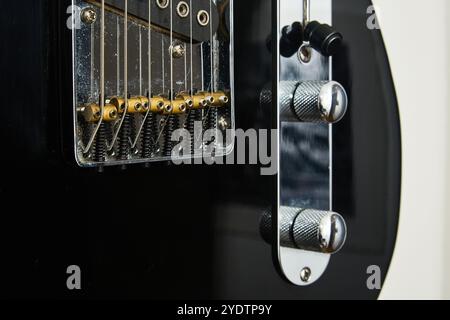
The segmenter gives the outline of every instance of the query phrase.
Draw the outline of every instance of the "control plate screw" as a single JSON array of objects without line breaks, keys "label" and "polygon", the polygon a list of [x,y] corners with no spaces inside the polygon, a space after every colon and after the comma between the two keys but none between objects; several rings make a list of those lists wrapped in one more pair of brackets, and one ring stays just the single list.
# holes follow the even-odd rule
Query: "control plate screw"
[{"label": "control plate screw", "polygon": [[306,267],[301,270],[300,275],[301,280],[306,283],[309,282],[312,273],[310,268]]}]

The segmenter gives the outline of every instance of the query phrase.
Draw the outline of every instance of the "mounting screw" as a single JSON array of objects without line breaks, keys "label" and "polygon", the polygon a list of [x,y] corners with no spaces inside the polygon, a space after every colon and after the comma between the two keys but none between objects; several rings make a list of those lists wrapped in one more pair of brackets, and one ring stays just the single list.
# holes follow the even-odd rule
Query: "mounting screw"
[{"label": "mounting screw", "polygon": [[169,47],[169,51],[172,55],[172,57],[176,59],[184,57],[185,53],[185,48],[183,44],[179,43],[178,43]]},{"label": "mounting screw", "polygon": [[311,275],[311,269],[307,267],[306,267],[301,270],[300,275],[301,280],[306,283],[309,282]]},{"label": "mounting screw", "polygon": [[86,24],[90,25],[96,22],[97,18],[97,14],[93,8],[89,7],[88,8],[84,8],[81,12],[81,21]]},{"label": "mounting screw", "polygon": [[219,126],[222,131],[224,131],[229,128],[229,124],[225,117],[220,117],[219,121],[218,122]]}]

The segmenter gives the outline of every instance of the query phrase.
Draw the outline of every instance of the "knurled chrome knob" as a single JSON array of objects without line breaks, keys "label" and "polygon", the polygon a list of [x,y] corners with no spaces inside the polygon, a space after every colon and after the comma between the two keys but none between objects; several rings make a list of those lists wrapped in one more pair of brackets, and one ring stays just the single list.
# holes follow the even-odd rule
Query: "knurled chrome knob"
[{"label": "knurled chrome knob", "polygon": [[280,113],[281,121],[288,122],[298,121],[312,123],[335,123],[341,120],[346,113],[348,105],[348,99],[347,94],[342,85],[335,81],[304,81],[302,82],[284,81],[280,83],[279,93],[280,95]]},{"label": "knurled chrome knob", "polygon": [[[343,217],[337,213],[328,211],[322,211],[310,209],[302,209],[290,207],[281,207],[279,212],[280,218],[279,226],[280,230],[280,242],[281,246],[323,253],[332,254],[338,252],[343,246],[345,242],[347,234],[347,229],[345,221]],[[272,229],[271,216],[270,212],[265,212],[262,217],[260,225],[261,233],[263,237],[267,242],[271,242]]]},{"label": "knurled chrome knob", "polygon": [[347,231],[345,222],[342,216],[334,212],[320,211],[316,210],[306,209],[298,213],[292,225],[292,233],[294,242],[298,248],[306,250],[328,253],[334,253],[339,251],[345,243]]}]

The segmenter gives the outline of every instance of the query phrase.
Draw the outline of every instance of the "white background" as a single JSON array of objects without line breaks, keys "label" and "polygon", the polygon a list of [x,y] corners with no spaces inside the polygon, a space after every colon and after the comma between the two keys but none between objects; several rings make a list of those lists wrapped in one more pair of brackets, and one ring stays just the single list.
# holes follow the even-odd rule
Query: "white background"
[{"label": "white background", "polygon": [[402,192],[400,223],[397,243],[392,263],[381,295],[381,299],[433,299],[450,298],[450,123],[450,69],[449,65],[450,53],[450,0],[374,0],[381,29],[387,49],[398,97],[401,118],[403,147]]}]

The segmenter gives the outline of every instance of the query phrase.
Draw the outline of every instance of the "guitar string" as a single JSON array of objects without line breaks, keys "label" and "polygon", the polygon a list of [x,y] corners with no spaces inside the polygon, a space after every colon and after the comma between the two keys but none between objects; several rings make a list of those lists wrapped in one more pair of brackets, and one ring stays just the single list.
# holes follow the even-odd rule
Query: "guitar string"
[{"label": "guitar string", "polygon": [[213,96],[215,90],[214,89],[214,73],[213,69],[214,69],[213,65],[214,59],[214,51],[213,32],[213,26],[212,7],[212,1],[214,0],[210,0],[210,6],[209,10],[210,18],[210,28],[209,26],[210,32],[210,65],[211,71],[210,69],[211,75],[210,79],[211,83],[211,95]]},{"label": "guitar string", "polygon": [[[194,80],[194,76],[193,71],[194,73],[193,64],[193,13],[192,0],[190,0],[190,9],[191,7],[190,14],[190,93],[191,101],[195,102],[194,101],[194,83],[193,85]],[[195,136],[191,137],[190,138],[190,139],[194,139],[194,149],[195,149],[195,140],[196,142],[195,130],[193,134]],[[186,121],[187,121],[192,111],[190,108],[188,116],[186,117]],[[195,153],[195,150],[190,150],[192,151],[191,152]],[[195,122],[195,118],[194,116],[194,120]]]},{"label": "guitar string", "polygon": [[123,122],[127,114],[128,110],[128,0],[123,0],[125,1],[124,24],[124,81],[125,83],[124,90],[125,108],[123,116],[121,125],[117,133],[118,134],[123,124]]},{"label": "guitar string", "polygon": [[165,49],[164,40],[164,35],[161,35],[161,51],[162,69],[162,93],[165,94],[165,58],[164,53]]},{"label": "guitar string", "polygon": [[[173,0],[169,0],[170,4],[170,46],[171,50],[169,50],[170,60],[170,94],[169,92],[170,98],[170,105],[172,109],[172,113],[173,111],[173,88],[174,90],[173,81],[173,51],[174,47],[173,38]],[[164,127],[168,126],[167,125],[168,120],[170,119],[170,115],[166,116],[166,121]]]},{"label": "guitar string", "polygon": [[142,88],[143,83],[142,70],[142,26],[139,26],[139,96],[142,96],[142,92],[143,86]]},{"label": "guitar string", "polygon": [[193,99],[193,13],[192,0],[190,0],[190,9],[191,7],[190,14],[190,89],[191,99]]},{"label": "guitar string", "polygon": [[[204,43],[201,43],[200,46],[201,65],[201,92],[205,92],[205,88],[204,69]],[[204,123],[205,115],[205,109],[202,108],[201,110],[202,124],[202,126],[205,122]],[[200,137],[199,138],[200,140]]]},{"label": "guitar string", "polygon": [[[151,49],[152,33],[151,29],[152,19],[151,0],[149,0],[148,3],[148,8],[149,6],[148,13],[148,55],[148,109],[143,119],[140,127],[132,146],[132,148],[135,148],[138,142],[150,113],[151,112],[152,98],[151,93],[152,95],[152,53]],[[142,92],[141,95],[142,97]]]},{"label": "guitar string", "polygon": [[117,51],[116,58],[116,65],[117,89],[116,94],[118,98],[120,95],[120,58],[121,54],[120,45],[120,19],[118,16],[116,19],[116,53]]},{"label": "guitar string", "polygon": [[310,17],[310,0],[303,0],[303,27],[305,28],[308,23],[309,23]]},{"label": "guitar string", "polygon": [[184,72],[185,76],[184,81],[185,87],[184,91],[187,92],[188,90],[188,81],[187,64],[187,51],[185,48],[184,52],[185,50],[184,57]]},{"label": "guitar string", "polygon": [[[170,84],[170,93],[169,91],[170,106],[173,107],[173,19],[173,4],[172,0],[168,0],[170,1],[170,35],[169,42],[170,68],[169,72]],[[163,116],[163,123],[156,141],[158,144],[167,126],[170,115]],[[163,69],[163,75],[165,74],[164,67],[164,61],[165,63],[164,54],[164,46],[163,44],[161,55],[162,53]],[[163,94],[165,94],[165,81],[164,75],[163,77]],[[162,42],[164,45],[164,36],[162,36]]]},{"label": "guitar string", "polygon": [[[173,1],[169,0],[170,2],[170,40],[169,48],[170,64],[170,76],[169,74],[170,80],[170,90],[169,94],[170,104],[171,108],[173,108]],[[159,134],[157,141],[158,142],[159,142],[165,130],[168,123],[168,121],[171,115],[166,115],[164,118],[164,122]],[[164,57],[164,51],[163,49],[162,54]]]},{"label": "guitar string", "polygon": [[91,39],[90,44],[91,48],[90,71],[90,95],[91,99],[93,99],[95,94],[94,91],[95,91],[94,87],[95,69],[95,25],[94,22],[91,26]]},{"label": "guitar string", "polygon": [[[169,91],[170,99],[170,105],[172,109],[173,107],[173,1],[169,0],[170,2],[170,43],[169,48],[170,48],[169,52],[170,60],[170,93]],[[171,115],[167,115],[164,120],[164,124],[159,137],[158,140],[160,139],[162,134],[165,130]]]},{"label": "guitar string", "polygon": [[[190,66],[190,90],[188,89],[188,85],[187,62],[187,50],[185,50],[185,93],[189,92],[190,97],[193,102],[193,56],[192,58],[193,52],[193,19],[192,15],[193,9],[192,4],[192,0],[190,0],[189,4],[190,12]],[[189,108],[182,127],[185,128],[190,116],[192,110]]]},{"label": "guitar string", "polygon": [[117,141],[119,134],[121,130],[126,116],[128,112],[128,0],[124,0],[124,93],[125,109],[124,111],[117,129],[115,131],[112,142],[108,147],[108,151],[112,151]]},{"label": "guitar string", "polygon": [[[209,23],[210,39],[209,38],[210,46],[210,86],[211,96],[214,97],[214,83],[213,64],[214,58],[213,37],[213,27],[212,6],[212,0],[209,0],[210,6],[209,11],[210,19]],[[208,119],[212,106],[209,106],[207,109],[206,114],[204,115],[202,123],[205,125]]]},{"label": "guitar string", "polygon": [[172,49],[169,53],[170,53],[170,98],[172,108],[173,106],[173,2],[172,0],[168,0],[170,1],[170,45]]},{"label": "guitar string", "polygon": [[201,86],[202,92],[205,91],[204,82],[204,43],[201,43],[200,46],[201,64],[201,80],[202,84]]},{"label": "guitar string", "polygon": [[[164,35],[161,34],[161,58],[162,64],[161,62],[162,70],[162,94],[164,97],[165,91],[165,57],[164,53],[165,49],[164,42]],[[162,119],[163,123],[159,131],[158,136],[155,142],[155,144],[156,146],[159,142],[162,136],[165,126],[166,121],[166,117],[163,117]]]}]

